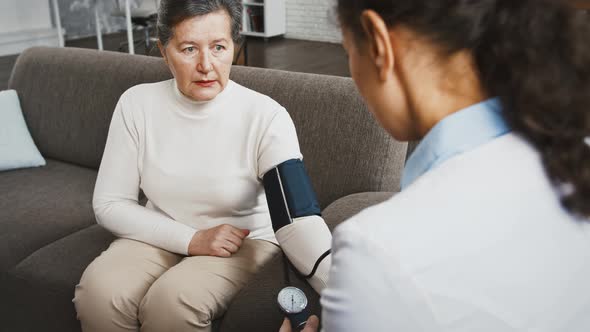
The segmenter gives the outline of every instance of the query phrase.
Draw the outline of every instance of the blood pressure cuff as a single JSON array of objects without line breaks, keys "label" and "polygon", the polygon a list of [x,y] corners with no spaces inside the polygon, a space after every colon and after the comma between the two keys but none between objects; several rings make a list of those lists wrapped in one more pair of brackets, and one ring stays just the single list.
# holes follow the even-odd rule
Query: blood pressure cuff
[{"label": "blood pressure cuff", "polygon": [[293,159],[282,163],[269,171],[263,176],[263,182],[274,231],[276,232],[283,227],[290,224],[297,218],[315,215],[321,216],[321,210],[306,170],[302,161],[298,159]]}]

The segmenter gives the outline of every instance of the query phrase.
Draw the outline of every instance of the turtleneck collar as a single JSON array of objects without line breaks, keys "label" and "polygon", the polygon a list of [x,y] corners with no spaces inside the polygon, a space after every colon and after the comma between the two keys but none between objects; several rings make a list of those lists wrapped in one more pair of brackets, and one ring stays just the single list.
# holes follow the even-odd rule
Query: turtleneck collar
[{"label": "turtleneck collar", "polygon": [[229,100],[230,90],[233,89],[234,82],[230,80],[224,89],[214,99],[207,101],[196,101],[184,95],[179,89],[175,79],[170,79],[170,86],[174,100],[178,107],[174,108],[176,112],[183,116],[195,119],[206,118],[210,116],[214,113],[223,110],[219,107]]}]

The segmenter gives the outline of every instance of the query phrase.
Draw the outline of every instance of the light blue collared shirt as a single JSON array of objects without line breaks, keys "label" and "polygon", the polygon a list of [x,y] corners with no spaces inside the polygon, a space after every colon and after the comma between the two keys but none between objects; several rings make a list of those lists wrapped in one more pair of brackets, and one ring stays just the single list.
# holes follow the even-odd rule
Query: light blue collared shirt
[{"label": "light blue collared shirt", "polygon": [[405,166],[401,183],[402,191],[421,176],[455,155],[466,152],[495,138],[511,132],[511,130],[502,116],[502,107],[499,98],[493,98],[471,106],[447,116],[432,128],[413,152]]}]

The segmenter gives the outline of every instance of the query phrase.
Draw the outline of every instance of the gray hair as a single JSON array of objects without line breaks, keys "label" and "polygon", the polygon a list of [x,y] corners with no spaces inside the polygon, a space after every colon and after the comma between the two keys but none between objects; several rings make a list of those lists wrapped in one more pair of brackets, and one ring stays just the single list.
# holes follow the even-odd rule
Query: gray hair
[{"label": "gray hair", "polygon": [[167,45],[171,38],[173,37],[174,29],[178,24],[187,19],[208,14],[220,10],[225,10],[231,19],[230,23],[232,39],[235,43],[241,39],[240,32],[242,23],[243,7],[241,0],[161,0],[158,12],[157,31],[157,37],[163,45]]}]

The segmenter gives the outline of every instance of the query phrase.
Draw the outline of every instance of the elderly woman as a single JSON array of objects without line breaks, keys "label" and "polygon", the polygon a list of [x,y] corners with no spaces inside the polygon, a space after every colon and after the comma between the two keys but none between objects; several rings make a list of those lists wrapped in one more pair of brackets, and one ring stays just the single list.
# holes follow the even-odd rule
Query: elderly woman
[{"label": "elderly woman", "polygon": [[[239,0],[164,0],[159,8],[158,33],[160,50],[174,77],[167,81],[133,87],[122,95],[115,109],[95,189],[93,204],[98,223],[119,237],[85,271],[76,289],[74,302],[83,331],[208,331],[212,320],[222,315],[232,298],[258,269],[281,249],[275,244],[282,241],[279,234],[293,235],[301,232],[289,225],[275,237],[276,226],[272,224],[263,183],[266,173],[286,161],[302,159],[293,122],[286,110],[273,100],[229,80],[234,51],[234,42],[239,38],[242,10]],[[299,220],[304,229],[320,237],[318,253],[330,248],[330,235],[324,223],[317,223],[318,215],[303,215]],[[299,257],[296,266],[305,274],[316,261]],[[315,278],[316,289],[324,285],[329,259]],[[145,207],[137,204],[140,188],[149,200]],[[298,251],[286,240],[280,243],[292,253]]]}]

